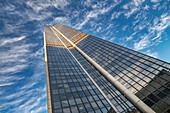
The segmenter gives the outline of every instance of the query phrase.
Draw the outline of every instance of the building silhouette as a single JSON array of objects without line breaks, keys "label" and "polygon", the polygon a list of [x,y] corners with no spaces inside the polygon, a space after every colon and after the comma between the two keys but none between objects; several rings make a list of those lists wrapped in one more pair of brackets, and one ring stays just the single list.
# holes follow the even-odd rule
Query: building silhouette
[{"label": "building silhouette", "polygon": [[141,113],[139,112],[152,113],[156,112],[158,113],[165,112],[163,113],[169,112],[170,106],[170,64],[166,62],[160,60],[138,52],[121,46],[102,39],[79,31],[57,23],[53,27],[44,26],[44,48],[45,52],[46,74],[47,93],[48,111],[50,113],[76,113],[80,112],[99,113]]}]

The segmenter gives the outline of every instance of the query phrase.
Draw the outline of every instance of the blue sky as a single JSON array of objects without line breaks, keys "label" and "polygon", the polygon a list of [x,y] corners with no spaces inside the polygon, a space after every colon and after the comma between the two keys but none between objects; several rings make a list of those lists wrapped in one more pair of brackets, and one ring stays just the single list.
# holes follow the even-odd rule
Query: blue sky
[{"label": "blue sky", "polygon": [[107,0],[103,1],[93,0],[80,1],[62,0],[1,0],[0,3],[0,113],[47,113],[46,100],[45,67],[43,49],[43,25],[50,26],[56,23],[59,23],[79,30],[115,43],[138,51],[160,59],[165,61],[170,62],[170,9],[170,0]]}]

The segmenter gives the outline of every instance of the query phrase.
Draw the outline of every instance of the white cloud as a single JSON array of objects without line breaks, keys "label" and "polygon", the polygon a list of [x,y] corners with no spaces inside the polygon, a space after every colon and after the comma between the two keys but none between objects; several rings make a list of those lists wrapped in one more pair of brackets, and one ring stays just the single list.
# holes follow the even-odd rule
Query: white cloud
[{"label": "white cloud", "polygon": [[14,105],[18,105],[26,99],[27,98],[19,98],[15,100],[7,103],[7,105],[11,106]]},{"label": "white cloud", "polygon": [[126,40],[129,41],[133,39],[134,35],[136,35],[137,31],[135,32],[129,36],[126,37]]},{"label": "white cloud", "polygon": [[[36,101],[34,102],[34,104],[29,105],[29,109],[31,109],[37,107],[39,105],[42,99],[45,99],[46,98],[46,93],[43,93],[43,95],[41,95],[40,97],[36,99]],[[31,111],[34,111],[34,110],[31,110]],[[35,110],[36,111],[36,110]],[[33,113],[33,112],[32,113]]]},{"label": "white cloud", "polygon": [[137,11],[140,9],[136,7],[134,8],[133,8],[129,11],[123,14],[128,18]]},{"label": "white cloud", "polygon": [[100,32],[102,28],[100,27],[102,26],[99,26],[96,31],[99,32]]},{"label": "white cloud", "polygon": [[128,26],[129,25],[126,25],[122,27],[122,30],[125,31]]},{"label": "white cloud", "polygon": [[150,7],[147,5],[145,5],[144,10],[149,10]]},{"label": "white cloud", "polygon": [[31,113],[40,113],[45,110],[47,110],[46,104],[45,106],[39,107],[36,109],[31,111]]},{"label": "white cloud", "polygon": [[114,32],[108,31],[107,33],[102,36],[102,39],[108,40],[112,42],[116,37],[114,37],[113,33],[114,35]]},{"label": "white cloud", "polygon": [[160,7],[160,3],[157,3],[151,7],[153,8],[151,9],[156,10],[159,5]]},{"label": "white cloud", "polygon": [[[51,0],[53,1],[45,0],[38,0],[30,1],[32,0],[27,0],[24,5],[28,5],[26,6],[28,7],[23,10],[18,10],[18,8],[17,8],[13,11],[7,10],[6,14],[8,15],[6,16],[11,16],[15,15],[15,18],[20,18],[14,22],[11,22],[11,20],[5,19],[3,20],[4,24],[4,26],[3,30],[0,31],[0,34],[5,34],[14,33],[23,34],[29,35],[30,31],[31,30],[24,32],[25,29],[19,29],[22,28],[26,25],[24,24],[31,21],[37,20],[36,27],[38,28],[30,32],[35,33],[41,29],[42,25],[46,25],[52,22],[46,22],[45,19],[49,18],[53,18],[54,20],[54,16],[51,15],[55,14],[51,11],[47,9],[53,7],[54,7],[60,10],[63,10],[65,6],[69,5],[69,1],[65,0]],[[8,8],[13,7],[13,5],[9,5],[7,8],[7,6],[1,9],[10,9]],[[18,4],[23,5],[19,1]],[[16,7],[14,6],[15,7],[11,9],[13,9]],[[54,24],[54,23],[55,22],[51,23]],[[30,9],[32,8],[33,10]],[[28,8],[29,7],[31,8]]]},{"label": "white cloud", "polygon": [[141,40],[137,43],[134,44],[134,49],[136,50],[140,50],[145,48],[149,46],[150,42],[148,38],[150,37],[147,36],[142,37],[142,40]]},{"label": "white cloud", "polygon": [[[35,113],[39,112],[43,112],[40,110],[44,110],[43,111],[47,109],[47,108],[46,104],[44,100],[46,99],[46,90],[43,90],[47,88],[46,87],[44,88],[39,89],[41,90],[35,89],[35,88],[31,90],[33,92],[28,91],[30,90],[24,92],[24,94],[19,96],[21,97],[19,98],[26,98],[26,101],[23,103],[19,105],[13,109],[11,109],[11,111],[15,111],[17,113],[17,112],[28,113],[35,112]],[[30,94],[32,94],[26,97],[25,95],[26,93],[26,95]],[[39,108],[40,108],[43,107],[44,109],[39,110]]]},{"label": "white cloud", "polygon": [[[166,12],[165,10],[168,10],[169,8],[169,4],[170,0],[164,0],[158,8],[158,11],[163,10],[165,11]],[[159,3],[159,2],[158,1],[158,3]],[[167,11],[167,12],[168,12],[169,11]]]},{"label": "white cloud", "polygon": [[[25,90],[22,90],[18,92],[12,92],[14,93],[4,96],[3,98],[7,100],[14,99],[15,99],[24,95],[24,97],[26,93]],[[30,93],[34,92],[32,91],[34,90],[30,91]]]},{"label": "white cloud", "polygon": [[155,58],[159,57],[158,56],[158,52],[153,52],[152,54],[151,50],[147,50],[145,54],[146,54]]},{"label": "white cloud", "polygon": [[10,76],[4,75],[6,76],[2,75],[0,77],[0,86],[7,86],[12,85],[16,83],[17,83],[18,80],[21,80],[25,77],[19,76],[12,75]]},{"label": "white cloud", "polygon": [[163,0],[151,0],[151,2],[155,2],[154,3],[162,1]]},{"label": "white cloud", "polygon": [[10,38],[0,40],[0,44],[1,42],[0,46],[3,46],[7,44],[17,42],[22,40],[26,38],[26,36],[20,36],[22,37]]},{"label": "white cloud", "polygon": [[[40,13],[42,14],[38,14],[34,12],[30,11],[25,11],[24,14],[21,14],[25,16],[24,18],[31,21],[36,20],[41,21],[52,16],[52,12],[47,12],[49,11],[43,12]],[[27,18],[25,18],[25,17],[26,17]]]},{"label": "white cloud", "polygon": [[119,16],[123,13],[121,12],[113,12],[111,18],[112,19],[119,18]]},{"label": "white cloud", "polygon": [[58,9],[62,9],[70,3],[66,0],[51,0],[53,1],[45,0],[40,0],[42,1],[37,0],[31,1],[32,0],[28,1],[27,0],[26,5],[27,5],[31,7],[35,12],[40,12],[38,11],[44,10],[49,7],[54,7]]},{"label": "white cloud", "polygon": [[0,69],[0,73],[2,74],[11,73],[16,73],[24,69],[29,65],[26,64],[20,64],[22,65],[17,65],[9,67],[4,67]]},{"label": "white cloud", "polygon": [[113,42],[115,38],[115,37],[113,37],[108,41]]},{"label": "white cloud", "polygon": [[82,5],[86,6],[90,6],[95,7],[91,5],[93,4],[91,3],[95,0],[84,0],[86,1],[82,1]]},{"label": "white cloud", "polygon": [[149,32],[156,34],[156,37],[152,38],[152,40],[154,40],[161,37],[162,34],[165,29],[169,26],[170,26],[170,15],[169,17],[168,13],[161,15],[161,17],[159,21],[160,21],[159,23],[157,17],[154,21],[154,25],[149,28]]},{"label": "white cloud", "polygon": [[108,29],[112,28],[113,26],[113,24],[109,24],[105,30],[110,31]]},{"label": "white cloud", "polygon": [[43,57],[44,51],[44,46],[42,47],[35,52],[35,54],[32,54],[32,57],[39,58],[39,59],[44,60],[44,55]]},{"label": "white cloud", "polygon": [[133,0],[135,5],[138,6],[142,4],[142,3],[146,1],[144,0]]},{"label": "white cloud", "polygon": [[44,109],[45,111],[47,107],[46,106],[45,100],[46,98],[46,86],[42,87],[41,87],[29,89],[28,88],[26,89],[20,89],[20,90],[8,95],[6,94],[7,95],[2,97],[4,98],[0,98],[0,100],[5,100],[5,102],[0,105],[0,111],[5,109],[9,107],[15,107],[9,110],[12,112],[16,112],[16,113],[20,112],[25,113],[30,113],[31,111],[35,111],[40,107],[44,107]]},{"label": "white cloud", "polygon": [[85,15],[83,22],[77,23],[75,26],[76,29],[81,29],[90,19],[95,18],[96,18],[100,15],[102,15],[108,12],[112,9],[121,2],[116,2],[115,4],[111,4],[109,7],[105,7],[101,6],[96,8],[96,7],[92,10],[86,13],[86,17]]},{"label": "white cloud", "polygon": [[[16,113],[20,112],[25,113],[29,113],[32,111],[40,111],[37,109],[41,107],[45,108],[41,110],[45,111],[47,107],[46,104],[46,86],[42,87],[43,86],[37,86],[40,84],[38,84],[42,78],[43,77],[44,77],[45,72],[43,71],[41,71],[41,74],[39,70],[43,70],[44,67],[42,62],[35,63],[36,67],[34,67],[36,71],[34,71],[34,74],[28,78],[25,78],[24,81],[25,81],[23,87],[22,84],[20,85],[21,87],[17,87],[15,91],[15,88],[12,93],[8,94],[7,92],[2,98],[1,96],[0,100],[6,101],[4,103],[0,105],[0,111],[2,110],[9,109],[7,108],[12,107],[12,109],[10,108],[11,113],[12,112]],[[14,82],[17,83],[16,78],[19,80],[19,76],[6,76],[8,77],[4,78],[6,80],[4,80],[0,78],[0,83],[4,82],[8,84],[2,84],[5,85],[13,85],[8,83],[10,83]],[[20,77],[20,79],[23,79],[23,77]],[[5,81],[8,80],[9,80],[9,82]],[[36,75],[39,74],[41,75]],[[0,85],[2,85],[1,83]],[[38,68],[40,69],[37,69]],[[36,76],[38,77],[35,77]],[[20,101],[17,101],[18,100]]]},{"label": "white cloud", "polygon": [[30,48],[34,47],[38,44],[23,44],[21,45],[15,45],[9,46],[9,47],[6,51],[2,51],[1,53],[0,60],[1,65],[3,64],[5,65],[13,63],[13,67],[15,64],[22,64],[27,62],[29,57],[28,57],[31,53],[31,52]]},{"label": "white cloud", "polygon": [[53,20],[60,22],[64,22],[69,20],[65,17],[57,17]]},{"label": "white cloud", "polygon": [[124,9],[128,9],[128,4],[126,4],[121,7]]},{"label": "white cloud", "polygon": [[128,18],[132,15],[136,13],[136,12],[140,10],[142,5],[145,0],[134,0],[132,1],[131,1],[123,6],[122,8],[126,11],[124,11],[124,15],[127,19]]},{"label": "white cloud", "polygon": [[37,82],[33,81],[33,83],[29,82],[29,83],[21,87],[20,90],[24,89],[28,89],[31,88],[37,84]]},{"label": "white cloud", "polygon": [[5,86],[14,85],[16,84],[23,79],[24,79],[24,76],[22,75],[13,75],[15,74],[22,71],[27,68],[30,64],[31,62],[29,60],[31,56],[32,52],[31,54],[32,51],[30,50],[31,48],[36,46],[36,44],[24,44],[24,43],[21,45],[18,44],[16,45],[13,43],[19,40],[24,39],[22,38],[13,38],[16,40],[11,39],[10,41],[4,41],[7,43],[12,43],[11,46],[7,47],[7,49],[2,51],[0,57],[0,76],[0,86]]},{"label": "white cloud", "polygon": [[8,108],[10,106],[15,106],[13,105],[17,106],[18,105],[26,99],[24,98],[20,98],[16,99],[12,101],[1,103],[0,108],[1,111],[2,107],[4,109]]},{"label": "white cloud", "polygon": [[18,107],[19,109],[26,108],[31,104],[34,103],[37,98],[35,97],[33,97],[27,101],[23,104]]},{"label": "white cloud", "polygon": [[128,41],[133,39],[133,36],[128,36],[130,37],[126,37],[127,42]]},{"label": "white cloud", "polygon": [[2,83],[6,81],[10,81],[19,80],[23,79],[23,77],[13,75],[9,76],[7,76],[1,75],[0,78],[0,83]]},{"label": "white cloud", "polygon": [[16,83],[12,82],[9,82],[11,83],[0,83],[0,87],[4,86],[8,86]]},{"label": "white cloud", "polygon": [[63,24],[68,26],[72,25],[70,23],[70,19],[69,19],[66,17],[57,17],[54,19],[55,23],[58,23]]},{"label": "white cloud", "polygon": [[10,11],[14,11],[15,10],[15,6],[11,4],[8,4],[8,5],[1,9],[1,10]]},{"label": "white cloud", "polygon": [[[14,25],[9,22],[11,21],[5,20],[3,21],[5,25],[4,24],[4,28],[0,31],[0,35],[8,34],[13,33],[19,32],[17,31],[19,27],[20,27],[22,26],[18,26],[18,23],[21,23],[18,21],[17,24]],[[1,40],[2,40],[2,39],[1,38]]]},{"label": "white cloud", "polygon": [[157,17],[154,20],[152,26],[150,23],[148,29],[148,34],[146,34],[143,36],[141,36],[141,40],[140,41],[135,43],[134,46],[135,50],[139,50],[147,48],[147,47],[155,45],[160,43],[162,38],[163,38],[162,35],[162,34],[169,25],[170,27],[170,15],[169,17],[168,13],[164,14],[162,14],[159,20]]},{"label": "white cloud", "polygon": [[139,22],[139,24],[134,27],[134,31],[140,31],[144,29],[145,28],[150,25],[150,20],[145,19],[147,18],[142,19],[142,17]]}]

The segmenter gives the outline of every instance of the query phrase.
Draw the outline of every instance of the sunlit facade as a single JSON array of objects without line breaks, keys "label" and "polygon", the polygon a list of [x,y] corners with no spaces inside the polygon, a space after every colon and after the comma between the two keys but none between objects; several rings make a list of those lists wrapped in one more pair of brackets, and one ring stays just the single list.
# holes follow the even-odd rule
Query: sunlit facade
[{"label": "sunlit facade", "polygon": [[169,110],[170,102],[170,64],[166,62],[160,60],[135,51],[93,36],[59,24],[55,24],[54,26],[50,27],[44,26],[44,38],[45,56],[46,68],[47,88],[48,110],[49,113],[76,113],[80,112],[99,113],[117,113],[146,112],[147,110],[151,112],[165,112],[165,113]]}]

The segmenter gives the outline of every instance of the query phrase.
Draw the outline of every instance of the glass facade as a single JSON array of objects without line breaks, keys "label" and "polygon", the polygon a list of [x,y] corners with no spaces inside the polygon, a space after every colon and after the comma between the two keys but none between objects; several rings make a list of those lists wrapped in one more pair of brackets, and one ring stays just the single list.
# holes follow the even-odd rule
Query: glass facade
[{"label": "glass facade", "polygon": [[136,111],[136,108],[126,99],[124,95],[123,95],[117,90],[116,89],[113,85],[108,82],[107,79],[106,79],[88,62],[77,50],[73,49],[71,51],[78,60],[86,70],[96,82],[100,87],[113,103],[114,105],[118,110],[120,112]]},{"label": "glass facade", "polygon": [[[151,57],[140,53],[121,46],[112,43],[99,38],[92,36],[90,36],[85,39],[76,45],[81,49],[89,56],[113,76],[132,92],[142,99],[148,106],[152,107],[158,111],[162,112],[170,106],[170,98],[169,100],[170,93],[163,90],[161,89],[165,89],[169,91],[170,91],[170,74],[167,72],[170,71],[170,64]],[[164,71],[168,71],[163,75],[165,76],[158,76]],[[161,104],[161,107],[159,103],[165,103],[163,105],[168,107],[164,108]],[[167,99],[162,99],[162,95],[164,95],[163,97],[167,97]]]},{"label": "glass facade", "polygon": [[142,112],[125,97],[127,96],[123,94],[104,77],[94,65],[89,62],[77,49],[72,46],[64,36],[66,37],[92,59],[136,96],[141,99],[144,103],[156,112],[167,112],[170,108],[170,64],[168,63],[143,54],[135,51],[110,42],[104,40],[87,34],[68,27],[64,26],[60,24],[56,24],[52,27],[44,27],[45,38],[46,60],[47,65],[46,67],[48,79],[47,80],[49,83],[47,87],[49,87],[50,93],[46,95],[52,97],[47,101],[52,104],[47,106],[51,108],[51,112],[56,113],[64,112],[65,113],[87,112],[94,113],[94,112],[99,113],[101,112],[106,113],[113,113],[115,112],[107,100],[104,96],[90,79],[87,75],[82,68],[83,67],[86,71],[92,78],[119,112],[123,113]]},{"label": "glass facade", "polygon": [[71,112],[75,113],[80,112],[107,112],[110,108],[110,106],[94,85],[90,80],[85,73],[77,63],[75,60],[71,55],[66,48],[62,48],[47,46],[48,67],[49,67],[50,82],[52,95],[52,100],[54,111],[54,113],[58,113],[63,112],[67,113]]}]

